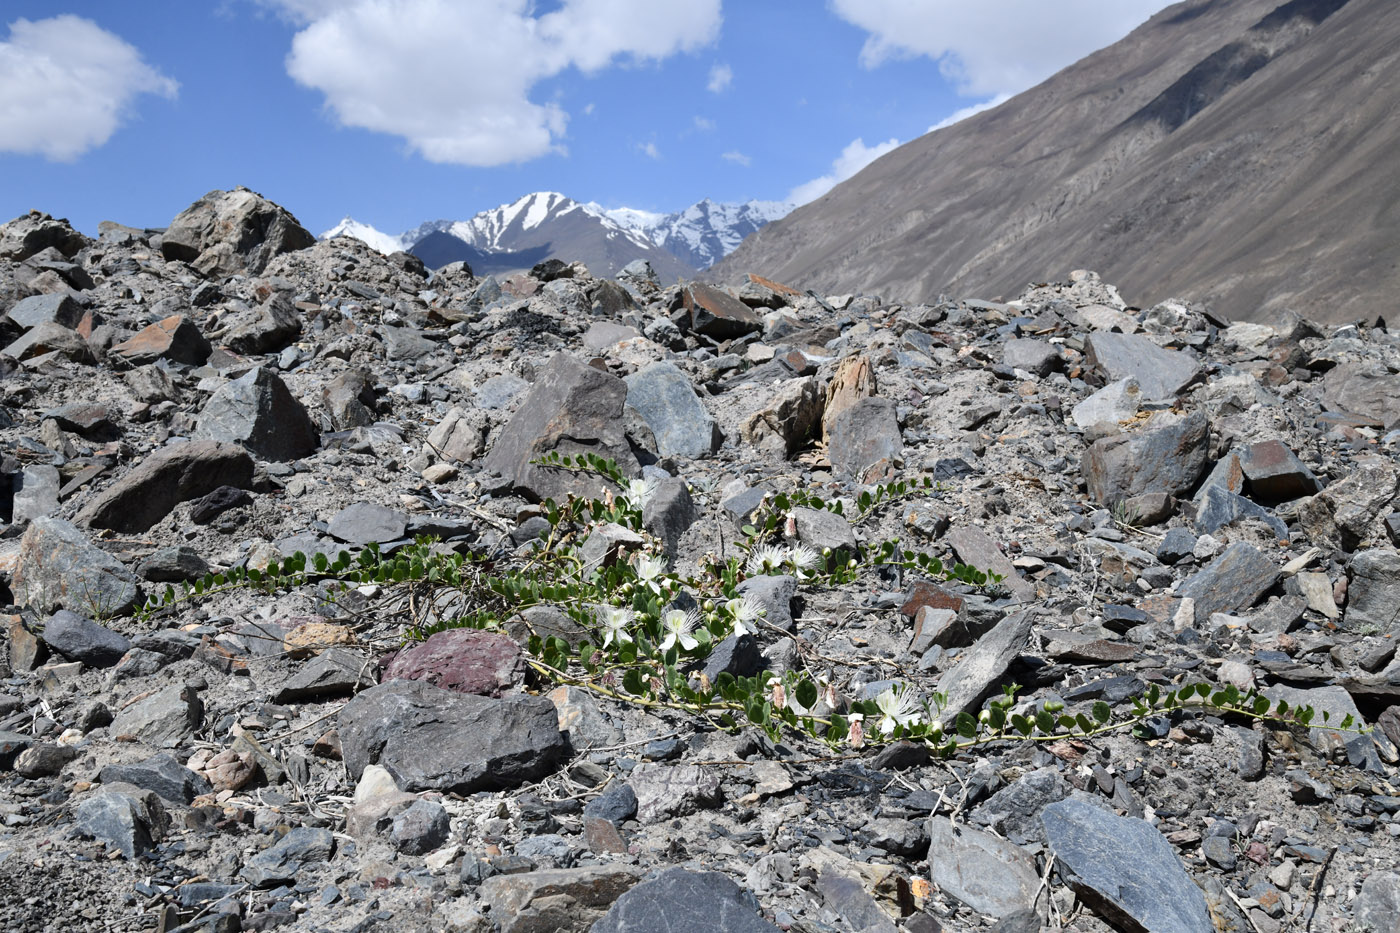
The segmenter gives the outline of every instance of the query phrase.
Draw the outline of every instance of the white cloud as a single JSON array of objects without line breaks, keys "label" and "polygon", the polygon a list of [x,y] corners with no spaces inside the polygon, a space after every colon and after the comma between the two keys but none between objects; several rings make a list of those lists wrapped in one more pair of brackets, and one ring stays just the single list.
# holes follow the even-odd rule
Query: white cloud
[{"label": "white cloud", "polygon": [[929,133],[955,124],[977,114],[996,107],[1012,97],[1010,93],[1003,92],[987,100],[958,109],[948,116],[929,127]]},{"label": "white cloud", "polygon": [[743,153],[736,150],[731,150],[722,154],[721,158],[727,161],[746,167],[751,164],[751,157]]},{"label": "white cloud", "polygon": [[733,69],[727,64],[720,63],[713,66],[709,73],[707,88],[710,92],[718,94],[724,91],[731,85],[733,78]]},{"label": "white cloud", "polygon": [[658,160],[662,157],[659,150],[653,141],[649,141],[638,145],[638,150],[651,159]]},{"label": "white cloud", "polygon": [[697,115],[693,117],[693,124],[695,129],[702,132],[706,132],[714,130],[716,125],[713,120]]},{"label": "white cloud", "polygon": [[860,63],[870,69],[889,59],[926,56],[937,61],[943,74],[966,96],[989,96],[1023,91],[1093,51],[1117,41],[1157,11],[1168,5],[1171,0],[1002,0],[828,0],[836,15],[870,33],[860,53]]},{"label": "white cloud", "polygon": [[789,194],[786,200],[795,205],[803,205],[823,195],[837,184],[853,176],[876,159],[900,145],[896,137],[867,148],[862,138],[857,138],[845,147],[832,164],[832,170],[828,173],[797,186]]},{"label": "white cloud", "polygon": [[288,73],[301,84],[323,92],[327,106],[341,124],[399,136],[428,161],[483,166],[525,161],[560,149],[569,116],[557,102],[535,103],[529,96],[536,84],[569,68],[593,72],[618,62],[658,61],[677,53],[702,48],[718,38],[721,0],[697,0],[677,5],[641,0],[565,0],[560,8],[536,17],[532,0],[485,0],[469,4],[446,0],[265,0],[302,25],[287,59]]},{"label": "white cloud", "polygon": [[174,99],[179,84],[145,63],[138,49],[90,20],[68,14],[37,21],[19,19],[9,24],[10,37],[0,45],[0,151],[42,155],[51,160],[71,161],[91,149],[104,144],[131,114],[135,99],[146,92]]}]

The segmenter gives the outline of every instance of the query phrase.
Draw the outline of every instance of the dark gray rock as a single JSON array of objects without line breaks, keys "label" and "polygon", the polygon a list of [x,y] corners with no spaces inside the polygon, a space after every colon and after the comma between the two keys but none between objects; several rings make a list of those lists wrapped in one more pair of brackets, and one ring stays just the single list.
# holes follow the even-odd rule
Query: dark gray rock
[{"label": "dark gray rock", "polygon": [[1137,495],[1154,492],[1181,497],[1192,490],[1205,471],[1209,444],[1209,425],[1204,415],[1198,412],[1178,419],[1168,415],[1159,415],[1142,428],[1126,433],[1096,440],[1085,452],[1081,467],[1092,498],[1101,504],[1110,506]]},{"label": "dark gray rock", "polygon": [[615,461],[625,476],[636,476],[640,469],[625,436],[623,411],[627,390],[623,380],[580,362],[561,352],[550,359],[514,416],[502,431],[483,462],[485,469],[509,478],[516,489],[532,499],[553,498],[561,502],[570,491],[597,494],[603,483],[599,478],[535,465],[530,462],[553,450],[565,456],[592,453]]},{"label": "dark gray rock", "polygon": [[367,764],[380,764],[392,774],[400,788],[407,791],[436,790],[470,793],[477,790],[510,787],[551,774],[567,751],[567,741],[559,729],[557,708],[547,699],[522,696],[494,699],[451,692],[421,681],[395,680],[362,692],[342,708],[337,718],[346,768],[356,780]]},{"label": "dark gray rock", "polygon": [[707,457],[718,449],[723,439],[718,427],[695,393],[689,378],[671,362],[657,362],[625,378],[627,389],[626,403],[641,415],[655,436],[658,454],[663,457],[681,456],[691,458]]},{"label": "dark gray rock", "polygon": [[696,872],[681,868],[670,868],[653,879],[638,884],[619,897],[607,914],[593,925],[591,933],[653,933],[658,930],[658,919],[664,918],[666,933],[712,933],[718,929],[729,933],[777,933],[777,928],[761,918],[755,897],[719,872]]},{"label": "dark gray rock", "polygon": [[34,744],[34,737],[18,733],[0,730],[0,771],[10,770],[13,766],[16,757]]},{"label": "dark gray rock", "polygon": [[1094,332],[1085,340],[1085,351],[1088,364],[1097,369],[1110,381],[1132,378],[1138,382],[1143,402],[1171,401],[1201,376],[1201,367],[1198,361],[1187,353],[1164,349],[1144,335],[1104,332]]},{"label": "dark gray rock", "polygon": [[1231,730],[1238,742],[1237,772],[1242,780],[1256,781],[1264,776],[1266,762],[1264,736],[1256,731],[1239,727],[1235,727]]},{"label": "dark gray rock", "polygon": [[24,777],[31,779],[58,775],[68,763],[77,758],[82,753],[76,748],[69,745],[58,745],[45,742],[35,744],[19,753],[14,762],[14,771]]},{"label": "dark gray rock", "polygon": [[[618,865],[594,865],[577,868],[555,868],[495,875],[486,879],[479,888],[481,899],[490,909],[491,917],[498,921],[500,933],[544,933],[548,931],[571,931],[598,930],[595,921],[641,878],[642,872],[636,868]],[[664,922],[670,923],[674,918],[667,916]]]},{"label": "dark gray rock", "polygon": [[211,568],[197,550],[185,545],[159,549],[140,562],[136,569],[137,574],[146,581],[159,583],[189,581],[195,580],[211,572]]},{"label": "dark gray rock", "polygon": [[1323,378],[1322,404],[1327,410],[1363,416],[1388,429],[1392,428],[1400,417],[1400,375],[1391,373],[1382,363],[1373,360],[1342,363],[1329,370]]},{"label": "dark gray rock", "polygon": [[173,219],[162,236],[161,251],[165,258],[189,263],[204,276],[219,277],[245,271],[251,274],[260,274],[276,254],[312,247],[316,240],[289,212],[248,189],[240,187],[230,191],[211,191]]},{"label": "dark gray rock", "polygon": [[638,800],[637,820],[642,823],[656,823],[673,817],[687,815],[701,809],[718,805],[722,800],[719,778],[715,772],[695,765],[647,763],[638,766],[631,772],[630,783]]},{"label": "dark gray rock", "polygon": [[476,388],[474,397],[477,407],[486,410],[497,410],[511,407],[513,402],[522,397],[530,389],[530,384],[519,376],[508,373],[491,376]]},{"label": "dark gray rock", "polygon": [[938,690],[947,694],[948,699],[943,711],[945,721],[949,721],[960,712],[977,713],[986,697],[992,693],[1005,675],[1011,662],[1024,648],[1032,627],[1033,612],[1022,611],[1008,615],[964,653],[963,657],[939,681]]},{"label": "dark gray rock", "polygon": [[381,328],[381,335],[385,343],[385,353],[390,360],[419,360],[435,351],[438,345],[414,327],[394,327],[390,326]]},{"label": "dark gray rock", "polygon": [[1214,933],[1215,929],[1201,891],[1190,878],[1167,840],[1151,825],[1140,819],[1117,816],[1082,800],[1071,798],[1045,807],[1042,815],[1048,844],[1071,887],[1099,916],[1122,929],[1144,933]]},{"label": "dark gray rock", "polygon": [[827,454],[834,468],[861,481],[880,477],[901,457],[903,446],[895,402],[890,399],[868,397],[861,399],[839,413],[826,426]]},{"label": "dark gray rock", "polygon": [[797,594],[797,579],[787,575],[769,575],[759,574],[745,579],[737,588],[738,595],[756,603],[761,609],[765,610],[764,621],[780,629],[789,630],[793,629],[793,618],[791,610],[791,601]]},{"label": "dark gray rock", "polygon": [[1315,494],[1320,491],[1320,484],[1309,468],[1280,439],[1254,443],[1239,453],[1240,468],[1247,481],[1250,495],[1261,502],[1277,503]]},{"label": "dark gray rock", "polygon": [[1400,930],[1400,875],[1392,871],[1380,871],[1368,874],[1363,882],[1353,908],[1354,929],[1358,931],[1374,931],[1378,933],[1395,933]]},{"label": "dark gray rock", "polygon": [[285,347],[302,332],[301,317],[288,298],[281,294],[274,294],[258,307],[245,309],[229,316],[223,327],[222,342],[238,354],[252,355],[276,352]]},{"label": "dark gray rock", "polygon": [[638,803],[636,794],[629,784],[613,784],[597,797],[587,803],[583,810],[585,818],[599,818],[618,825],[636,816]]},{"label": "dark gray rock", "polygon": [[104,766],[99,773],[98,780],[103,784],[126,783],[155,793],[164,800],[181,805],[187,805],[198,795],[211,792],[212,787],[205,778],[183,766],[172,756],[167,753],[160,753],[140,762],[123,764],[112,764]]},{"label": "dark gray rock", "polygon": [[273,701],[280,704],[319,701],[334,697],[347,696],[355,692],[375,685],[372,669],[359,654],[343,649],[329,648],[307,663],[273,693]]},{"label": "dark gray rock", "polygon": [[817,892],[821,895],[824,907],[840,918],[841,929],[859,933],[898,933],[898,929],[866,890],[861,880],[839,872],[826,870],[821,872],[817,880]]},{"label": "dark gray rock", "polygon": [[83,533],[67,522],[52,517],[40,517],[32,520],[21,540],[19,555],[15,565],[12,587],[17,603],[47,613],[64,608],[100,617],[125,612],[135,604],[139,595],[138,581],[119,561],[91,543]]},{"label": "dark gray rock", "polygon": [[407,528],[407,517],[402,513],[374,503],[359,502],[345,508],[332,517],[328,525],[329,534],[339,540],[357,546],[373,543],[384,543],[404,538]]},{"label": "dark gray rock", "polygon": [[64,257],[73,258],[84,248],[94,242],[74,229],[66,219],[55,219],[51,215],[34,210],[0,226],[0,258],[21,262],[49,248],[57,249]]},{"label": "dark gray rock", "polygon": [[35,295],[22,299],[16,303],[6,312],[8,317],[22,328],[27,329],[46,323],[55,323],[68,328],[76,328],[84,313],[84,308],[67,293],[58,293]]},{"label": "dark gray rock", "polygon": [[259,458],[274,461],[289,461],[312,453],[319,446],[319,435],[304,406],[293,396],[279,377],[268,368],[260,366],[218,388],[200,412],[196,437],[242,445]]},{"label": "dark gray rock", "polygon": [[1387,457],[1365,456],[1354,461],[1347,475],[1317,495],[1300,500],[1297,504],[1298,523],[1314,544],[1330,546],[1340,545],[1344,550],[1355,550],[1372,538],[1378,518],[1384,514],[1397,492],[1397,470]]},{"label": "dark gray rock", "polygon": [[131,534],[145,532],[162,519],[179,503],[204,496],[225,485],[245,489],[252,485],[253,460],[240,445],[209,440],[197,440],[168,446],[148,456],[137,466],[91,501],[77,517],[79,524]]},{"label": "dark gray rock", "polygon": [[124,636],[97,623],[68,610],[61,610],[50,617],[44,624],[43,639],[48,646],[71,660],[81,661],[90,667],[101,668],[114,666],[131,647],[130,641]]},{"label": "dark gray rock", "polygon": [[1344,623],[1346,629],[1355,631],[1364,627],[1389,634],[1400,619],[1400,551],[1376,548],[1357,552],[1352,558],[1350,570],[1351,574]]},{"label": "dark gray rock", "polygon": [[151,850],[165,836],[170,820],[155,794],[136,789],[104,788],[102,792],[93,795],[79,802],[74,811],[75,822],[79,832],[103,842],[130,860]]},{"label": "dark gray rock", "polygon": [[1018,601],[1029,601],[1035,598],[1036,592],[1034,584],[1024,579],[986,531],[976,525],[962,524],[953,527],[944,538],[955,552],[960,562],[981,571],[995,573],[1003,577],[1002,583]]},{"label": "dark gray rock", "polygon": [[373,379],[365,369],[351,369],[338,375],[323,387],[321,394],[322,403],[328,412],[335,430],[340,431],[373,425],[375,418],[373,408],[376,402]]},{"label": "dark gray rock", "polygon": [[752,521],[753,516],[765,499],[771,498],[772,494],[770,490],[762,487],[751,487],[726,499],[721,502],[721,509],[724,513],[733,523],[735,527],[740,529]]},{"label": "dark gray rock", "polygon": [[190,520],[197,525],[208,524],[225,512],[235,508],[252,504],[253,498],[246,490],[232,486],[219,486],[209,493],[194,500],[190,508]]},{"label": "dark gray rock", "polygon": [[1199,622],[1206,621],[1213,613],[1249,609],[1276,583],[1280,571],[1276,563],[1248,542],[1236,542],[1230,545],[1204,568],[1190,578],[1178,588],[1177,595],[1195,599],[1195,619]]},{"label": "dark gray rock", "polygon": [[1069,796],[1071,787],[1055,768],[1039,768],[1025,774],[1018,780],[994,794],[972,811],[969,818],[978,825],[989,827],[1016,844],[1044,843],[1045,837],[1040,815],[1044,808]]},{"label": "dark gray rock", "polygon": [[1193,554],[1198,538],[1196,534],[1184,527],[1179,526],[1170,529],[1164,536],[1156,552],[1157,560],[1169,565]]},{"label": "dark gray rock", "polygon": [[114,736],[131,735],[152,746],[175,746],[185,739],[203,723],[203,704],[194,688],[188,686],[172,685],[146,697],[121,710],[112,721],[111,731]]},{"label": "dark gray rock", "polygon": [[928,859],[931,880],[941,889],[977,912],[999,918],[1013,915],[1033,907],[1040,881],[1033,858],[1019,847],[1003,839],[965,825],[954,826],[946,817],[933,816],[928,821],[929,844]]},{"label": "dark gray rock", "polygon": [[761,331],[763,327],[762,319],[752,310],[731,295],[716,288],[700,283],[693,283],[683,291],[684,304],[691,316],[691,329],[706,336],[719,340],[726,340]]},{"label": "dark gray rock", "polygon": [[658,480],[655,487],[643,506],[643,526],[645,530],[659,539],[667,555],[673,558],[677,555],[682,535],[701,517],[684,480],[674,477]]},{"label": "dark gray rock", "polygon": [[1192,527],[1200,534],[1210,534],[1237,521],[1251,519],[1266,525],[1274,532],[1276,538],[1288,541],[1287,525],[1268,510],[1247,498],[1233,493],[1216,484],[1205,487],[1195,501],[1195,515]]},{"label": "dark gray rock", "polygon": [[1064,367],[1064,359],[1058,348],[1041,340],[1022,338],[1014,338],[1006,341],[1003,347],[1003,362],[1009,367],[1022,370],[1042,378]]},{"label": "dark gray rock", "polygon": [[704,664],[704,673],[712,682],[722,673],[728,673],[736,677],[751,677],[763,670],[765,662],[756,637],[752,634],[747,633],[741,636],[730,635],[714,645]]},{"label": "dark gray rock", "polygon": [[392,819],[390,841],[398,851],[411,855],[423,855],[438,849],[448,841],[450,834],[450,818],[443,805],[434,800],[419,799]]},{"label": "dark gray rock", "polygon": [[240,877],[256,888],[269,888],[295,881],[304,867],[323,865],[330,860],[335,851],[335,841],[331,831],[323,828],[298,827],[290,830],[277,843],[251,857],[239,873]]}]

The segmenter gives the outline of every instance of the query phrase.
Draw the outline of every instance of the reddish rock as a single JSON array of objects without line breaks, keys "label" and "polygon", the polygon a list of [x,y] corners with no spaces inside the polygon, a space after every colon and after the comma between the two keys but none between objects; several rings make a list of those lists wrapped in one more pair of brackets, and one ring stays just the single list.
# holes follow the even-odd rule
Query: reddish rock
[{"label": "reddish rock", "polygon": [[174,315],[150,325],[129,339],[116,345],[111,352],[134,365],[144,365],[163,358],[176,362],[201,365],[209,358],[211,345],[196,326],[182,315]]},{"label": "reddish rock", "polygon": [[1265,502],[1281,502],[1316,494],[1322,488],[1315,476],[1283,442],[1276,439],[1253,444],[1246,449],[1240,459],[1240,467],[1249,484],[1252,497]]},{"label": "reddish rock", "polygon": [[918,614],[919,610],[927,606],[936,609],[945,609],[960,613],[963,606],[963,599],[934,583],[926,581],[916,581],[910,588],[904,604],[900,610],[901,614],[912,619]]},{"label": "reddish rock", "polygon": [[718,289],[699,283],[693,283],[683,293],[685,306],[691,315],[693,330],[718,340],[725,340],[762,330],[762,318],[736,298]]},{"label": "reddish rock", "polygon": [[461,693],[498,697],[520,683],[524,675],[525,667],[519,645],[506,635],[464,628],[448,630],[435,634],[422,643],[398,652],[389,663],[384,673],[384,680],[401,679],[425,681],[441,688]]}]

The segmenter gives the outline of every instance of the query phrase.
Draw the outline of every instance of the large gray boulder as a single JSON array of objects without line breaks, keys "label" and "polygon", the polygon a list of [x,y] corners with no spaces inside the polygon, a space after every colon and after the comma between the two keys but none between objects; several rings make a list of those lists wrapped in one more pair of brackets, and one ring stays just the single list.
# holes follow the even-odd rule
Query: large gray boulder
[{"label": "large gray boulder", "polygon": [[1089,365],[1099,370],[1110,381],[1132,378],[1137,381],[1143,401],[1170,401],[1201,376],[1201,364],[1192,356],[1184,352],[1165,349],[1144,335],[1107,332],[1095,332],[1086,339],[1085,352]]},{"label": "large gray boulder", "polygon": [[64,607],[90,616],[103,617],[124,612],[134,605],[139,595],[137,578],[113,557],[94,545],[74,525],[56,518],[38,517],[33,520],[21,540],[12,586],[17,603],[48,614]]},{"label": "large gray boulder", "polygon": [[80,524],[127,533],[142,533],[158,523],[179,503],[204,496],[222,486],[248,489],[252,484],[253,462],[247,451],[238,445],[210,440],[197,440],[172,445],[155,452],[94,499],[77,517]]},{"label": "large gray boulder", "polygon": [[184,261],[206,276],[227,276],[242,272],[260,274],[275,255],[314,246],[315,237],[301,225],[290,212],[246,188],[238,187],[231,191],[213,190],[173,219],[162,238],[161,250],[166,259]]},{"label": "large gray boulder", "polygon": [[671,362],[657,362],[625,378],[627,386],[627,404],[636,410],[651,429],[656,439],[658,452],[662,457],[679,456],[694,458],[709,456],[721,445],[722,437],[715,423],[696,394],[689,379]]},{"label": "large gray boulder", "polygon": [[1198,412],[1181,418],[1160,414],[1140,430],[1096,440],[1086,451],[1082,463],[1082,471],[1092,498],[1101,504],[1112,505],[1134,496],[1151,492],[1181,496],[1191,491],[1206,470],[1209,444],[1209,425],[1204,415]]},{"label": "large gray boulder", "polygon": [[634,476],[641,471],[625,436],[623,423],[627,386],[621,379],[582,363],[567,354],[559,352],[544,367],[532,388],[483,461],[485,468],[509,478],[517,490],[535,501],[550,498],[563,501],[568,492],[597,494],[602,485],[600,478],[531,463],[552,450],[564,456],[591,453],[614,460],[625,475]]},{"label": "large gray boulder", "polygon": [[339,712],[338,725],[346,768],[356,781],[367,765],[377,764],[389,771],[402,791],[436,790],[466,794],[479,790],[505,788],[540,779],[554,771],[567,751],[567,739],[559,730],[557,709],[547,698],[518,696],[496,699],[452,692],[422,681],[394,680],[360,693]]},{"label": "large gray boulder", "polygon": [[241,377],[225,384],[215,391],[199,415],[196,437],[242,445],[259,458],[272,461],[287,461],[313,453],[319,445],[319,434],[304,406],[293,396],[280,378],[267,367],[256,367]]}]

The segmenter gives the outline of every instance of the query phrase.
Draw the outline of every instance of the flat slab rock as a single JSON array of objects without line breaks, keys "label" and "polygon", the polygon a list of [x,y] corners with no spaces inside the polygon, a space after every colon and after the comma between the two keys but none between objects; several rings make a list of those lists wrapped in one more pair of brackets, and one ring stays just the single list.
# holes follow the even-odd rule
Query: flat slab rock
[{"label": "flat slab rock", "polygon": [[778,929],[760,916],[758,904],[752,893],[741,888],[726,876],[717,872],[696,872],[681,868],[671,868],[654,878],[636,885],[620,897],[603,918],[593,925],[591,933],[653,933],[662,928],[668,933],[711,933],[722,930],[726,933],[777,933]]},{"label": "flat slab rock", "polygon": [[1205,896],[1188,875],[1172,847],[1156,828],[1141,819],[1121,817],[1082,800],[1071,798],[1047,806],[1042,813],[1047,843],[1074,890],[1098,915],[1123,930],[1144,933],[1215,933],[1216,929],[1206,905]]},{"label": "flat slab rock", "polygon": [[345,764],[352,778],[358,779],[367,764],[379,764],[389,771],[402,791],[438,790],[467,794],[479,790],[504,788],[539,779],[553,772],[567,751],[568,742],[559,729],[557,709],[548,699],[523,696],[494,699],[451,692],[421,681],[395,680],[362,692],[342,708],[337,720]]},{"label": "flat slab rock", "polygon": [[931,880],[941,889],[977,912],[1001,918],[1032,908],[1040,883],[1034,860],[1026,851],[1006,840],[969,826],[953,826],[946,816],[933,816],[928,823],[930,842],[928,857]]},{"label": "flat slab rock", "polygon": [[405,679],[426,682],[458,693],[497,697],[517,686],[524,679],[525,667],[519,644],[506,635],[472,629],[462,628],[443,631],[398,652],[385,670],[384,679]]}]

